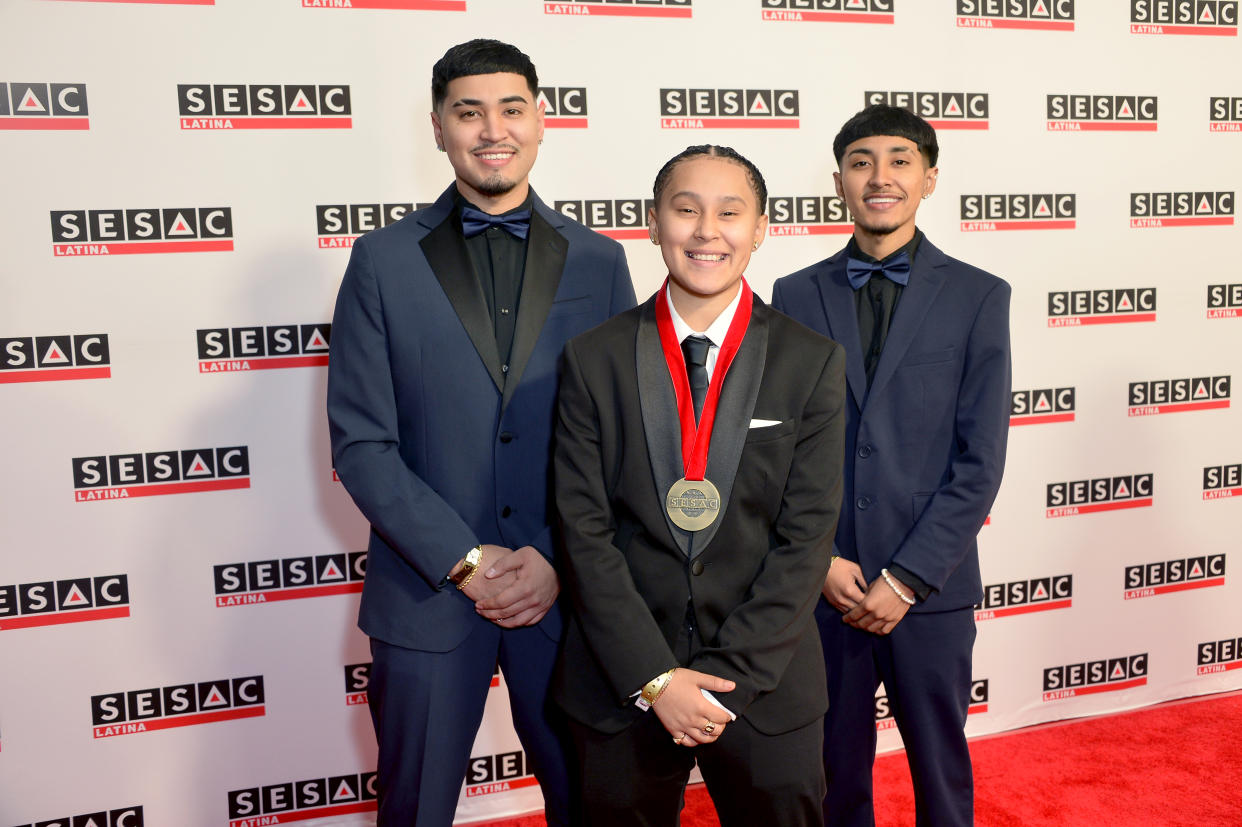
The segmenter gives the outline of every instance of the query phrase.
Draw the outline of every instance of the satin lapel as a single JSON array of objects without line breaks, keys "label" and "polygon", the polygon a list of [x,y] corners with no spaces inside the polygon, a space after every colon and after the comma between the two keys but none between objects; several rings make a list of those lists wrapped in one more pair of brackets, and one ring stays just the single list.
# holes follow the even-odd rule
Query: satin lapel
[{"label": "satin lapel", "polygon": [[636,336],[636,365],[640,405],[650,464],[657,497],[670,533],[683,554],[690,555],[690,534],[674,525],[664,510],[664,498],[670,487],[684,475],[680,429],[676,399],[661,345],[652,299],[643,305]]},{"label": "satin lapel", "polygon": [[847,383],[857,407],[861,409],[867,392],[866,374],[862,355],[854,291],[849,284],[846,273],[847,254],[844,249],[827,260],[816,276],[825,314],[829,324],[829,336],[845,347],[847,360],[846,371]]},{"label": "satin lapel", "polygon": [[[505,384],[493,327],[481,287],[474,275],[464,241],[445,211],[445,217],[421,239],[420,246],[431,268],[499,391]],[[448,193],[434,205],[438,210]],[[451,211],[451,195],[448,202]]]},{"label": "satin lapel", "polygon": [[916,254],[908,285],[904,289],[897,305],[872,382],[871,391],[878,392],[891,379],[910,346],[927,313],[944,282],[947,260],[945,255],[924,238]]},{"label": "satin lapel", "polygon": [[725,377],[719,400],[705,475],[719,490],[722,509],[721,516],[706,528],[695,533],[690,557],[696,556],[706,548],[723,522],[724,512],[728,505],[759,391],[766,359],[768,334],[767,307],[755,296],[752,315],[744,338]]},{"label": "satin lapel", "polygon": [[559,285],[567,254],[568,242],[543,216],[538,208],[532,215],[521,291],[507,381],[503,386],[502,410],[506,407],[516,388],[538,340]]}]

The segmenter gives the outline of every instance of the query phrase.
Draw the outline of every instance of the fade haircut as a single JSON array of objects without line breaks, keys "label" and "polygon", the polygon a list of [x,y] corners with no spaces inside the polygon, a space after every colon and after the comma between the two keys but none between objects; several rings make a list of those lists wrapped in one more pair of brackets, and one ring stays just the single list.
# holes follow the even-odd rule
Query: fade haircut
[{"label": "fade haircut", "polygon": [[450,82],[461,77],[500,73],[512,73],[524,76],[534,101],[538,94],[538,81],[535,67],[530,58],[514,46],[494,39],[475,39],[450,48],[433,66],[431,87],[433,106],[437,111],[447,96],[447,88]]},{"label": "fade haircut", "polygon": [[694,157],[716,157],[728,160],[743,167],[753,191],[758,201],[758,211],[761,216],[766,213],[767,187],[762,175],[754,164],[731,147],[705,144],[690,146],[665,163],[656,176],[654,184],[654,200],[658,204],[676,167],[681,163]]},{"label": "fade haircut", "polygon": [[839,168],[848,146],[858,140],[879,135],[894,136],[907,139],[916,144],[929,168],[936,166],[939,150],[935,130],[926,120],[903,108],[880,104],[874,104],[858,112],[843,125],[833,142],[833,150]]}]

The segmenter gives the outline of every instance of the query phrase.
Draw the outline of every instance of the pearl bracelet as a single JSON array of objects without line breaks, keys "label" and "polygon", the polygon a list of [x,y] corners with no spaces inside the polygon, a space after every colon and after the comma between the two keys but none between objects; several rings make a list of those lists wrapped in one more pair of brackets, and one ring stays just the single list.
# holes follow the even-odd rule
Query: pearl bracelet
[{"label": "pearl bracelet", "polygon": [[886,583],[901,600],[908,605],[912,606],[916,603],[915,599],[907,596],[902,592],[886,568],[882,568],[881,573]]}]

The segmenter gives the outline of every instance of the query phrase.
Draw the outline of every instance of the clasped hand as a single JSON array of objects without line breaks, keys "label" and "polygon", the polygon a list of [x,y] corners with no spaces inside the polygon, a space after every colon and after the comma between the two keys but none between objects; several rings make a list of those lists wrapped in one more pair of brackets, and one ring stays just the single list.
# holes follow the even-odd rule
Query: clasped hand
[{"label": "clasped hand", "polygon": [[733,681],[685,668],[678,668],[673,674],[671,680],[652,706],[661,723],[673,738],[674,742],[686,747],[712,743],[722,735],[730,718],[725,711],[705,697],[701,690],[724,693],[732,691],[736,685]]},{"label": "clasped hand", "polygon": [[505,629],[537,624],[553,605],[559,593],[559,581],[555,571],[547,559],[532,546],[524,546],[514,551],[497,545],[482,545],[483,552],[478,571],[462,591],[474,602],[477,613]]},{"label": "clasped hand", "polygon": [[884,635],[888,635],[904,617],[909,607],[880,576],[868,585],[858,564],[839,556],[831,564],[822,592],[829,604],[843,613],[843,622],[863,631]]}]

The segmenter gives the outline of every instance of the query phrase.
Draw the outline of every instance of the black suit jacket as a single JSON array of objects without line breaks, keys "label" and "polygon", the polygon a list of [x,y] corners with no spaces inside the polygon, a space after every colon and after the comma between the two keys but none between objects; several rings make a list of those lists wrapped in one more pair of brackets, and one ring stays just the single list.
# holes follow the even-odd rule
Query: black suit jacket
[{"label": "black suit jacket", "polygon": [[[840,505],[845,393],[845,355],[838,345],[774,311],[756,297],[747,333],[724,381],[706,472],[727,505],[715,525],[692,536],[671,524],[663,504],[669,485],[684,475],[674,390],[659,342],[653,299],[570,341],[564,355],[554,458],[557,510],[565,547],[563,582],[575,607],[554,681],[554,696],[573,718],[602,732],[618,732],[644,713],[633,705],[633,694],[647,681],[673,666],[683,666],[736,681],[736,690],[715,697],[762,732],[781,733],[806,724],[824,713],[827,703],[822,655],[812,612],[826,573]],[[703,645],[687,663],[679,663],[673,652],[684,627],[688,600],[692,602]],[[773,420],[780,424],[763,426],[751,420]]]}]

